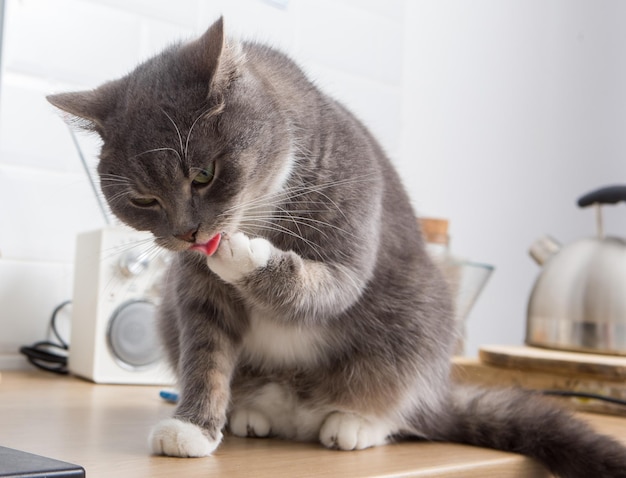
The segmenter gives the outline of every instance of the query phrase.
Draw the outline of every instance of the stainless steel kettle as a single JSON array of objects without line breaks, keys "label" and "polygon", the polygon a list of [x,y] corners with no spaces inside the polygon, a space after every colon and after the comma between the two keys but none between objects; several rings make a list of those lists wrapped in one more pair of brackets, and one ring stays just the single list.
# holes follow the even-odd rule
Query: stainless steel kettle
[{"label": "stainless steel kettle", "polygon": [[583,239],[562,247],[552,238],[545,236],[531,245],[530,254],[543,269],[534,286],[528,303],[527,318],[526,343],[530,345],[558,349],[622,355],[626,355],[626,239],[618,237],[604,237],[601,210],[601,205],[626,201],[626,185],[603,187],[583,196],[577,201],[580,207],[596,206],[598,233],[597,237]]}]

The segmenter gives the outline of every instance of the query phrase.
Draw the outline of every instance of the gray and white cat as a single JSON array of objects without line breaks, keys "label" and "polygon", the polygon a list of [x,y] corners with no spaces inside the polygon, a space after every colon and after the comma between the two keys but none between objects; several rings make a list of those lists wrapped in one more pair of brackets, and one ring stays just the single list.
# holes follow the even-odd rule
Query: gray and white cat
[{"label": "gray and white cat", "polygon": [[451,300],[444,280],[426,254],[411,204],[392,165],[366,128],[341,105],[319,91],[289,58],[265,46],[226,41],[220,19],[200,39],[168,48],[126,76],[89,91],[52,95],[48,100],[102,136],[103,144],[98,168],[103,193],[115,215],[135,229],[151,231],[158,245],[175,252],[160,311],[160,332],[180,388],[180,400],[173,417],[157,424],[149,437],[153,453],[184,457],[210,455],[220,443],[224,426],[237,436],[275,436],[297,440],[319,440],[325,447],[350,450],[382,445],[406,436],[466,443],[522,453],[540,460],[556,474],[568,477],[626,477],[626,450],[615,441],[592,431],[587,425],[532,393],[518,390],[482,390],[450,383],[450,357],[455,339]]}]

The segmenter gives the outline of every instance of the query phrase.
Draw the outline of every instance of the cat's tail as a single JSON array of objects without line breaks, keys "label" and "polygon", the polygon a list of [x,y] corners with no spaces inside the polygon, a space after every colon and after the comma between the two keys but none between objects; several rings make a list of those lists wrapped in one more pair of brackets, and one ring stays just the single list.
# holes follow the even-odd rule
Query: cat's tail
[{"label": "cat's tail", "polygon": [[[542,462],[553,473],[562,478],[615,478],[626,477],[626,448],[614,439],[597,433],[588,425],[557,405],[533,392],[517,389],[494,390],[457,385],[452,392],[445,419],[440,421],[436,439],[492,448],[523,454]],[[447,424],[441,428],[442,422]]]}]

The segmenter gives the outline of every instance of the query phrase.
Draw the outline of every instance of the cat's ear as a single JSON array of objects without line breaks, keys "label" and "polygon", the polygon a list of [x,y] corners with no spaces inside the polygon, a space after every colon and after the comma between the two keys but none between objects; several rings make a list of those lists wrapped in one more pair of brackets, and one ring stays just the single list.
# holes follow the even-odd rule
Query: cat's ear
[{"label": "cat's ear", "polygon": [[46,96],[46,98],[51,104],[70,115],[69,119],[83,129],[92,130],[102,134],[104,130],[104,122],[116,106],[117,89],[112,82],[93,90],[63,93]]},{"label": "cat's ear", "polygon": [[237,70],[243,62],[243,56],[240,45],[236,42],[226,38],[224,31],[224,20],[221,16],[217,21],[213,23],[201,37],[184,46],[182,53],[189,67],[191,67],[202,80],[207,82],[210,96],[220,95],[226,88],[231,80],[237,76]]}]

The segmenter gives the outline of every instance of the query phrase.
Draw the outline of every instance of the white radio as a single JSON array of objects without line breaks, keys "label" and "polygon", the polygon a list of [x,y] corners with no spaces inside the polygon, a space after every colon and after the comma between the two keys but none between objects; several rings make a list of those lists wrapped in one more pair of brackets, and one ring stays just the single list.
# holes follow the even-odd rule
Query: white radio
[{"label": "white radio", "polygon": [[167,254],[163,251],[157,251],[150,234],[136,231],[120,226],[110,226],[96,231],[80,234],[77,239],[75,262],[73,300],[71,327],[71,341],[68,362],[70,372],[98,383],[151,384],[172,384],[174,379],[163,361],[163,353],[157,336],[155,311],[159,301],[159,283],[166,268]]}]

